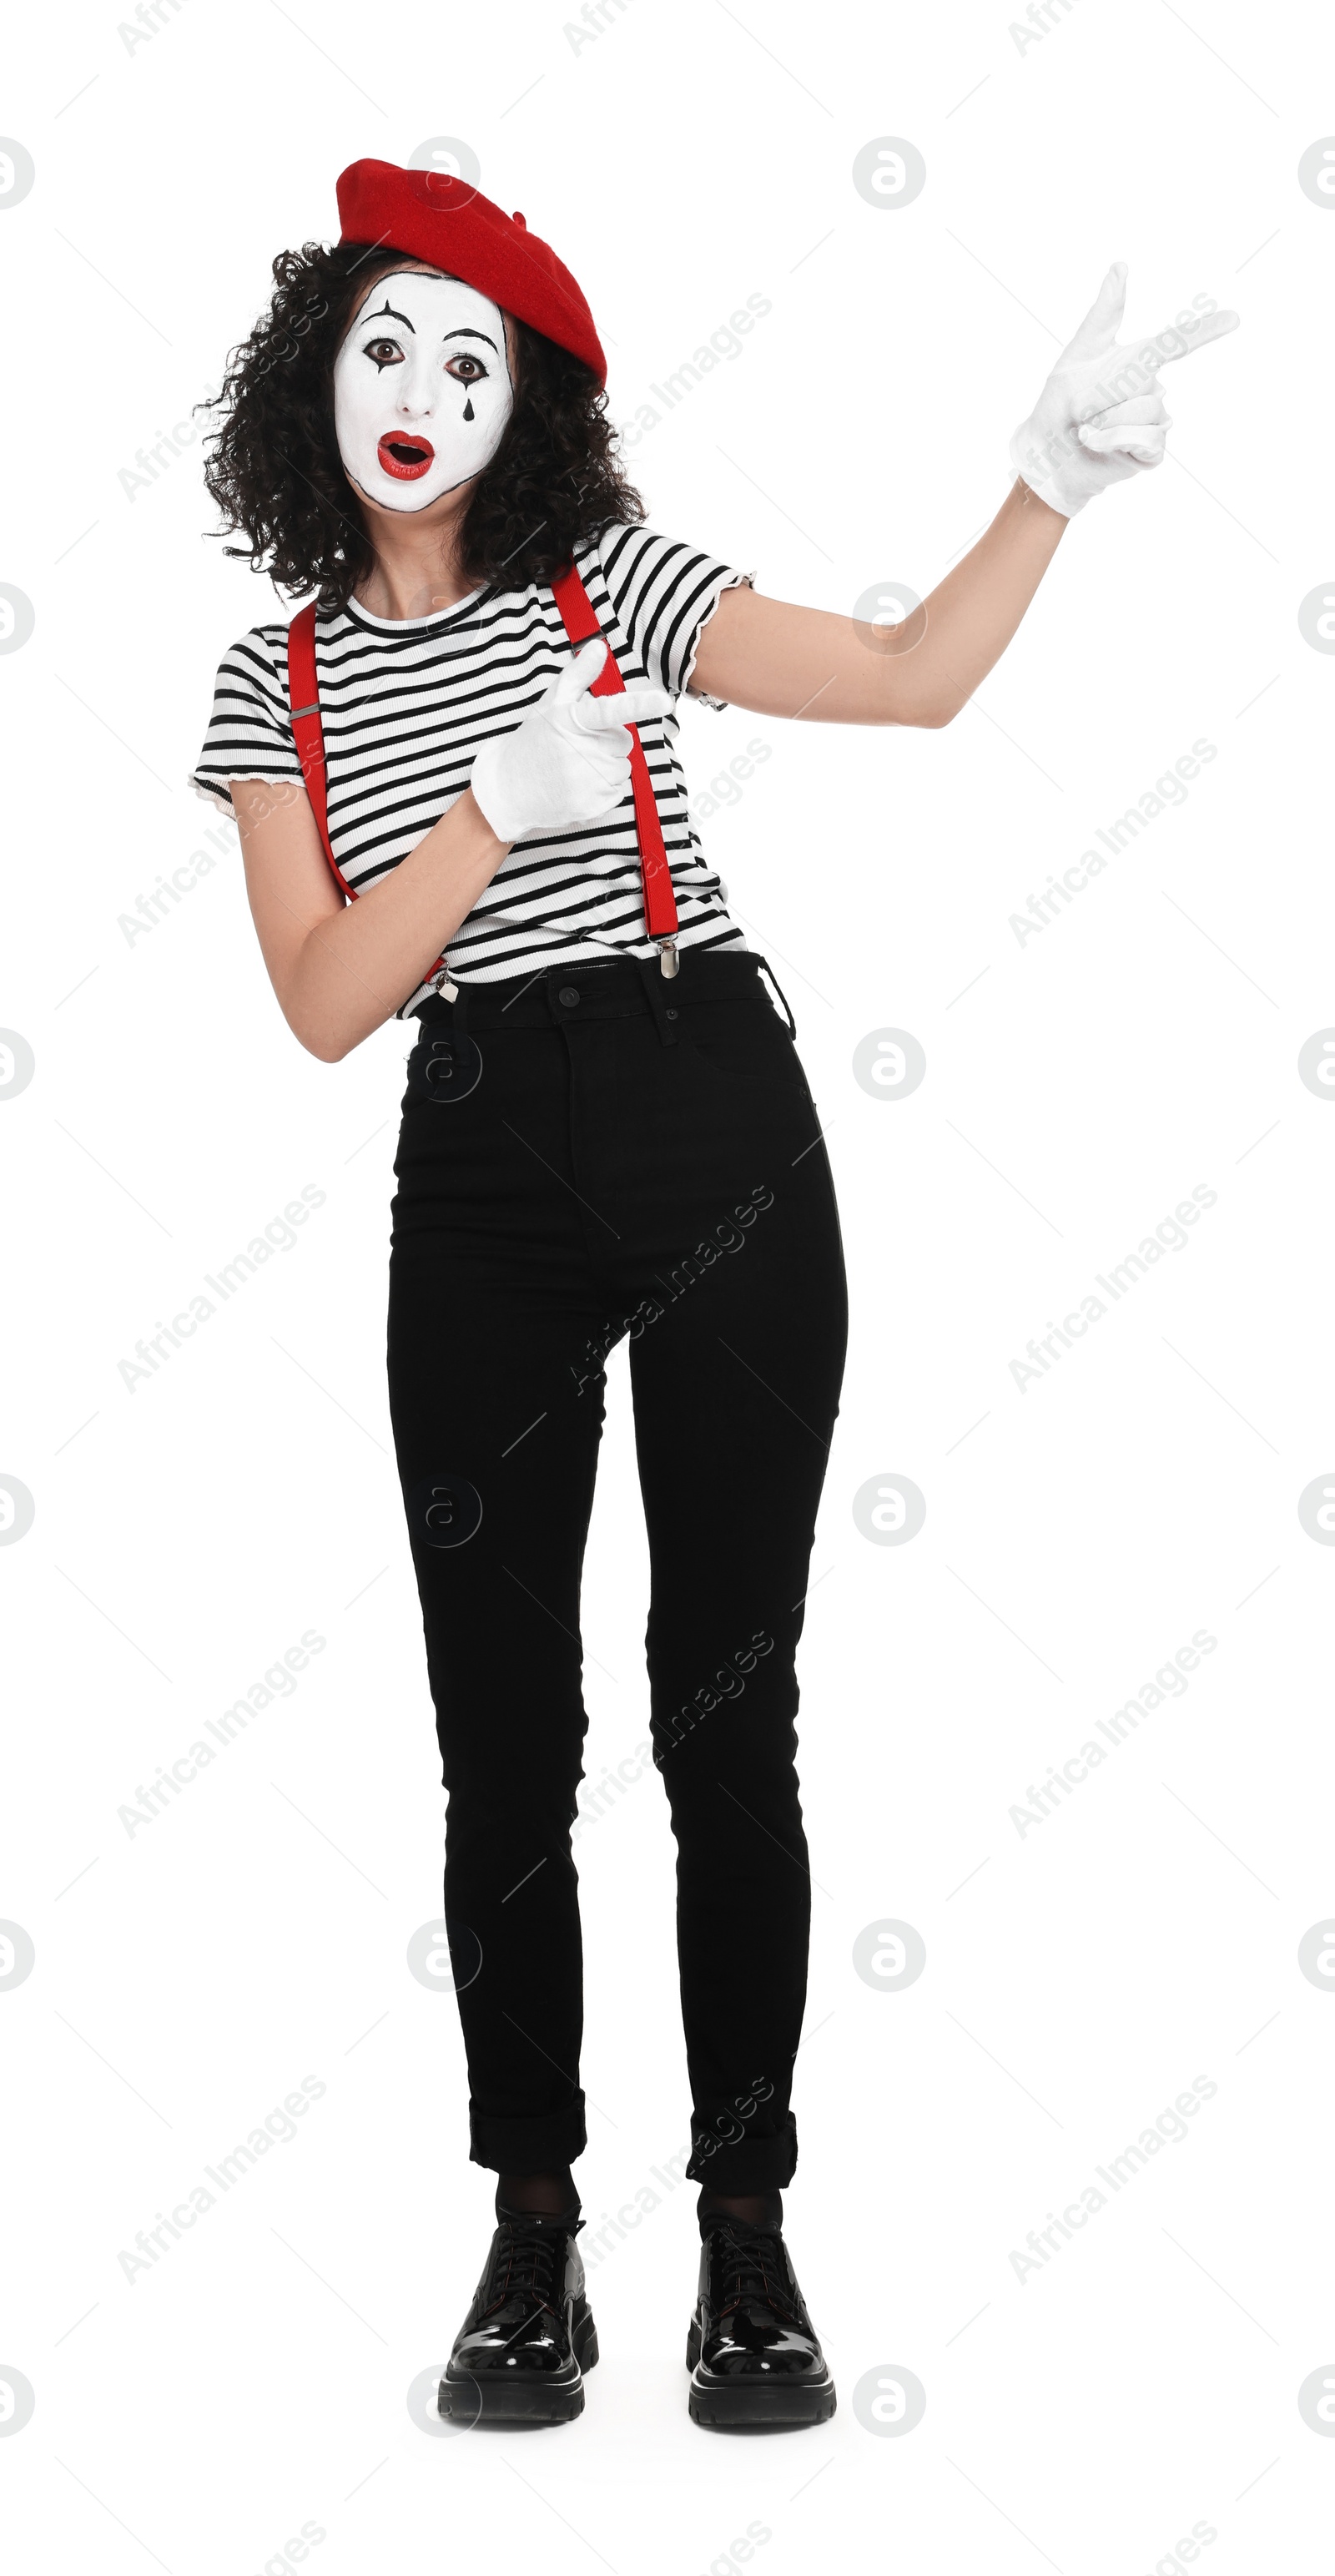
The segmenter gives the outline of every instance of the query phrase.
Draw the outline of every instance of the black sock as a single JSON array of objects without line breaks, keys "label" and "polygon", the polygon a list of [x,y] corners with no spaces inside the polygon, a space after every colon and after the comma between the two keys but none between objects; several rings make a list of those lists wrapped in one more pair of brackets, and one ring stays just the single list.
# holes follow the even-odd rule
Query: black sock
[{"label": "black sock", "polygon": [[568,2166],[558,2174],[547,2176],[498,2175],[495,2206],[498,2219],[521,2217],[572,2221],[580,2216],[580,2198]]},{"label": "black sock", "polygon": [[741,2213],[725,2209],[720,2205],[729,2200],[745,2200],[751,2203],[753,2212],[747,2223],[778,2226],[782,2223],[782,2192],[777,2186],[754,2194],[719,2194],[706,2186],[701,2188],[697,2203],[697,2215],[702,2225],[712,2217],[720,2215],[737,2216]]}]

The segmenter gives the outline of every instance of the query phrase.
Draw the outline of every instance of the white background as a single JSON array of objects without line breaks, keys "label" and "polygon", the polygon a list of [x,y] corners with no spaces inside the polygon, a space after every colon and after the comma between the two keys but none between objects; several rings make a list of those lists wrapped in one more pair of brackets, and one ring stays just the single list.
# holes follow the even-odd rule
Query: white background
[{"label": "white background", "polygon": [[[1333,1020],[1326,738],[1335,663],[1299,634],[1298,604],[1331,576],[1331,211],[1300,191],[1298,157],[1335,124],[1332,50],[1316,10],[1081,0],[1022,52],[999,3],[883,11],[635,0],[576,46],[556,0],[488,10],[165,0],[157,32],[129,46],[110,7],[24,13],[2,120],[37,165],[32,193],[6,210],[5,580],[33,601],[36,631],[0,668],[11,745],[3,1020],[34,1048],[35,1079],[1,1107],[9,1228],[5,1470],[36,1497],[32,1530],[0,1555],[9,1640],[1,1913],[32,1936],[36,1968],[0,2001],[7,2068],[4,2367],[32,2383],[37,2411],[0,2452],[15,2566],[252,2576],[312,2522],[320,2571],[463,2564],[699,2574],[758,2560],[771,2576],[825,2562],[1141,2576],[1191,2533],[1212,2572],[1317,2563],[1335,2462],[1296,2394],[1335,2354],[1329,2196],[1331,1997],[1299,1973],[1297,1943],[1331,1903],[1330,1555],[1299,1526],[1298,1493],[1335,1464],[1327,1324],[1334,1108],[1298,1080],[1298,1047]],[[118,921],[219,822],[187,789],[223,649],[286,604],[211,540],[196,443],[132,496],[119,477],[208,391],[265,301],[274,252],[335,231],[335,175],[362,154],[403,161],[435,134],[470,142],[487,192],[554,243],[590,296],[623,419],[752,292],[774,310],[632,453],[651,525],[720,553],[774,595],[845,612],[878,581],[929,591],[1004,498],[1007,440],[1115,256],[1130,262],[1129,329],[1156,330],[1199,293],[1241,310],[1240,332],[1167,372],[1171,461],[1076,520],[1006,661],[943,733],[854,732],[685,709],[682,748],[697,793],[758,732],[773,755],[703,838],[792,999],[841,1197],[854,1322],[802,1653],[801,1769],[817,1894],[788,2236],[841,2390],[830,2426],[749,2445],[689,2425],[683,2353],[697,2253],[692,2188],[678,2187],[593,2275],[603,2357],[578,2426],[538,2437],[428,2439],[406,2411],[409,2383],[449,2350],[490,2229],[491,2178],[466,2162],[466,2086],[454,2004],[409,1977],[406,1943],[438,1910],[443,1795],[382,1379],[387,1213],[406,1033],[390,1026],[333,1069],[301,1054],[266,986],[230,832],[219,864],[132,944]],[[589,2237],[688,2139],[665,1806],[652,1776],[580,1835],[588,1963]],[[644,1560],[623,1354],[616,1362],[585,1589],[591,1780],[645,1737]],[[296,1687],[133,1839],[116,1811],[309,1628],[328,1641]],[[299,1238],[132,1394],[117,1365],[308,1182],[327,1195]],[[300,2128],[133,2284],[116,2259],[308,2073],[327,2087]],[[1218,750],[1187,796],[1023,947],[1008,921],[1202,736]],[[1200,1183],[1218,1203],[1041,1381],[1020,1393],[1008,1365]],[[1044,1824],[1021,1836],[1008,1812],[1202,1627],[1217,1650]],[[1087,2228],[1021,2281],[1009,2258],[1198,2075],[1217,2092]],[[854,154],[883,134],[916,142],[928,182],[913,205],[873,207],[852,186]],[[911,1545],[869,1545],[850,1508],[868,1478],[898,1473],[928,1498]],[[917,1035],[928,1075],[910,1099],[858,1088],[853,1048],[886,1026]],[[926,1971],[899,1994],[854,1973],[856,1935],[895,1918],[922,1933]],[[857,2383],[900,2367],[927,2390],[917,2430],[879,2439],[853,2410]]]}]

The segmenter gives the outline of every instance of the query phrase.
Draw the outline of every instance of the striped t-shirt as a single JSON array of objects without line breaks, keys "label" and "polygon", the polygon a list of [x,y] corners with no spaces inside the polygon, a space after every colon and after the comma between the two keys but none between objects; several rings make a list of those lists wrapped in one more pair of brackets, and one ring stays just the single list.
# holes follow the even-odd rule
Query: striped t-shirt
[{"label": "striped t-shirt", "polygon": [[[567,661],[571,648],[551,588],[533,582],[521,590],[489,585],[441,614],[406,621],[373,617],[357,603],[316,614],[316,667],[325,746],[330,838],[342,875],[359,894],[377,883],[411,851],[466,787],[481,743],[515,728]],[[529,836],[515,843],[449,945],[445,964],[454,980],[487,982],[625,952],[650,958],[630,785],[618,806],[595,823]],[[640,527],[618,524],[576,549],[576,565],[627,687],[648,682],[679,695],[689,684],[700,634],[724,589],[750,580],[703,553]],[[230,649],[219,667],[212,719],[192,786],[229,813],[229,779],[295,780],[303,776],[288,718],[287,625],[281,622],[253,628]],[[674,711],[639,728],[674,885],[681,947],[746,949],[690,819]],[[406,1017],[445,979],[439,972],[410,993],[395,1016]]]}]

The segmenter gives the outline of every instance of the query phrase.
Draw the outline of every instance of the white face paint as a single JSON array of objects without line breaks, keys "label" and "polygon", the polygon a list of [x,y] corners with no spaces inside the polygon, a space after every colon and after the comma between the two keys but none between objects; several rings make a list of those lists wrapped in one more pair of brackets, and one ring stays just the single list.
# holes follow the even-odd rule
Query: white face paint
[{"label": "white face paint", "polygon": [[513,405],[502,313],[496,305],[461,281],[435,274],[400,270],[380,278],[367,293],[336,359],[333,376],[336,437],[342,462],[355,487],[380,507],[407,512],[419,511],[480,472],[495,454]]}]

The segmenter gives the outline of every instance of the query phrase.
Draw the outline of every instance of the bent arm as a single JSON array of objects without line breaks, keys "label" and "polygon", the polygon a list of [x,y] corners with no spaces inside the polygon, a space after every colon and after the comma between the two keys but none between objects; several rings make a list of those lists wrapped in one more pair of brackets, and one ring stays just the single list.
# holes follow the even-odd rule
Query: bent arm
[{"label": "bent arm", "polygon": [[346,905],[327,863],[315,818],[303,784],[250,780],[229,782],[241,838],[250,907],[270,979],[289,1026],[306,1049],[325,1062],[338,1061],[392,1015],[430,970],[489,882],[510,845],[494,835],[468,789],[391,874],[355,902]]},{"label": "bent arm", "polygon": [[700,641],[690,687],[761,714],[822,722],[942,727],[953,719],[1006,649],[1036,591],[1069,521],[1018,480],[985,534],[919,607],[895,627],[877,627],[839,615],[768,599],[744,587],[724,591]]}]

